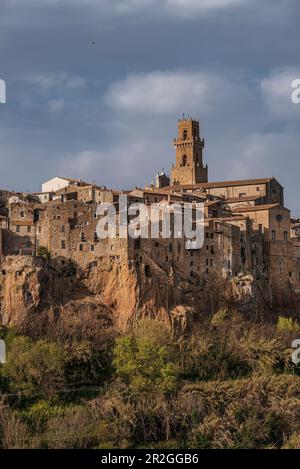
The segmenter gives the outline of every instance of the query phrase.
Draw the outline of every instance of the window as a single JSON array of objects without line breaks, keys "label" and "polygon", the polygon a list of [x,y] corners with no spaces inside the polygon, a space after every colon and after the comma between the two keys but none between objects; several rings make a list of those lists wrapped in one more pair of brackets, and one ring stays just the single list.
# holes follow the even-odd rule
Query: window
[{"label": "window", "polygon": [[183,140],[186,140],[188,136],[188,131],[186,128],[183,132]]},{"label": "window", "polygon": [[18,224],[16,227],[16,232],[19,233],[20,233],[20,227]]},{"label": "window", "polygon": [[83,251],[83,244],[80,244],[79,246],[79,250],[82,251]]},{"label": "window", "polygon": [[182,158],[182,166],[185,166],[183,167],[187,166],[187,155],[183,155]]},{"label": "window", "polygon": [[274,230],[272,230],[272,240],[275,240],[276,238],[276,231]]},{"label": "window", "polygon": [[214,254],[214,248],[212,245],[210,248],[210,252],[213,256]]},{"label": "window", "polygon": [[39,233],[43,232],[42,231],[42,227],[40,225],[38,229]]},{"label": "window", "polygon": [[28,226],[27,229],[27,233],[31,233],[31,226]]},{"label": "window", "polygon": [[66,245],[65,240],[62,240],[61,243],[61,248],[64,249],[66,248]]},{"label": "window", "polygon": [[284,240],[287,241],[288,239],[288,232],[286,231],[284,231]]},{"label": "window", "polygon": [[150,276],[151,278],[151,270],[149,265],[145,265],[144,269],[145,275],[145,277],[149,278]]},{"label": "window", "polygon": [[94,245],[91,245],[90,248],[91,251],[94,251]]},{"label": "window", "polygon": [[21,211],[20,213],[20,217],[23,218],[25,217],[25,215],[24,211]]}]

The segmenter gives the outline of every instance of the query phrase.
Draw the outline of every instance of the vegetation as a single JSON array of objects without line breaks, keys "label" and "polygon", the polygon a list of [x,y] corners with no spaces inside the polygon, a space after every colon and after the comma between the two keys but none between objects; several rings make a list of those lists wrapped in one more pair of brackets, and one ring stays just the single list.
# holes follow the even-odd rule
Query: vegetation
[{"label": "vegetation", "polygon": [[133,329],[109,342],[109,350],[100,347],[98,337],[94,340],[92,330],[87,339],[55,333],[54,328],[49,328],[49,337],[32,335],[10,330],[0,331],[8,346],[7,363],[0,368],[0,448],[197,448],[300,448],[300,385],[299,368],[291,362],[291,345],[299,330],[298,323],[291,318],[280,316],[277,323],[248,321],[241,315],[231,311],[223,310],[198,324],[187,334],[174,339],[168,329],[159,321],[141,320]]},{"label": "vegetation", "polygon": [[41,257],[48,261],[50,258],[50,252],[46,247],[42,246],[38,246],[37,251],[37,253],[36,253],[38,257]]}]

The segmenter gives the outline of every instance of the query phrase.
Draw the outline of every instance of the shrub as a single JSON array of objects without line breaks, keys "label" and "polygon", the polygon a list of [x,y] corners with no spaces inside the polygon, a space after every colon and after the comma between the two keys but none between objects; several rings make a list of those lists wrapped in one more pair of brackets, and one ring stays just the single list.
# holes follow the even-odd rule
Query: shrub
[{"label": "shrub", "polygon": [[300,331],[300,324],[295,320],[289,317],[289,318],[281,316],[278,319],[277,325],[277,329],[281,331],[297,332]]},{"label": "shrub", "polygon": [[37,249],[36,255],[39,257],[41,257],[48,261],[49,260],[51,255],[50,254],[49,250],[44,246],[39,246]]},{"label": "shrub", "polygon": [[13,339],[10,344],[7,355],[7,361],[4,367],[4,372],[9,381],[10,388],[14,391],[21,392],[28,396],[37,395],[51,396],[64,387],[64,355],[63,351],[59,345],[42,340],[34,343],[28,338],[21,336]]},{"label": "shrub", "polygon": [[156,329],[157,325],[156,323],[152,329],[149,322],[145,330],[143,321],[135,333],[124,337],[117,338],[114,353],[113,365],[115,366],[117,375],[127,384],[134,393],[147,392],[155,390],[161,390],[165,392],[170,392],[176,389],[178,374],[178,370],[175,364],[175,360],[174,351],[171,346],[166,345],[162,345],[162,326]]}]

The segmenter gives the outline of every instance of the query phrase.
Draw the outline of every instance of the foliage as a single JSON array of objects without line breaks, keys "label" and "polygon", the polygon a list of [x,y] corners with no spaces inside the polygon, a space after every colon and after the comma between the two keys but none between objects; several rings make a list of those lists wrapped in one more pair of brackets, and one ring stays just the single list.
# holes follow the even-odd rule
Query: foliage
[{"label": "foliage", "polygon": [[13,339],[9,346],[7,354],[7,361],[4,367],[4,372],[10,383],[10,389],[15,392],[21,392],[28,396],[37,394],[50,397],[63,388],[65,383],[64,376],[64,354],[62,349],[59,345],[42,340],[35,343],[26,337],[20,336]]},{"label": "foliage", "polygon": [[38,246],[36,254],[39,257],[41,257],[48,261],[50,258],[50,251],[44,246]]},{"label": "foliage", "polygon": [[124,337],[117,338],[113,363],[116,369],[116,374],[128,385],[132,392],[136,394],[157,389],[167,392],[175,391],[177,381],[177,369],[170,349],[166,346],[157,344],[155,338],[136,335],[131,335]]},{"label": "foliage", "polygon": [[[291,339],[299,324],[290,318],[279,318],[278,323],[250,320],[234,311],[223,309],[211,317],[196,324],[186,335],[175,338],[161,322],[147,319],[138,321],[132,329],[116,339],[113,351],[109,340],[106,349],[99,339],[99,331],[90,330],[85,338],[86,324],[73,335],[55,335],[48,329],[49,338],[18,336],[16,331],[4,331],[8,346],[8,363],[1,368],[4,381],[3,392],[24,392],[23,399],[7,397],[0,407],[0,448],[188,448],[204,449],[209,448],[300,448],[300,379],[297,368],[291,361]],[[94,341],[93,332],[98,337]]]},{"label": "foliage", "polygon": [[293,318],[280,316],[278,319],[277,326],[278,330],[282,331],[299,332],[300,330],[300,325],[298,322],[298,321],[291,319]]}]

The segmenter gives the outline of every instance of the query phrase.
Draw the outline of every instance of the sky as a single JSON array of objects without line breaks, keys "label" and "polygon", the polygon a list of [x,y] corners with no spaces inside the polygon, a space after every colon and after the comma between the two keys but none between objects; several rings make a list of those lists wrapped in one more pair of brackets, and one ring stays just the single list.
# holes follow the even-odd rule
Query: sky
[{"label": "sky", "polygon": [[300,199],[298,195],[300,164],[300,106],[291,101],[292,81],[300,77],[299,49],[300,39],[300,0],[0,0],[0,79],[6,80],[7,104],[0,104],[0,187],[23,191],[39,191],[43,182],[55,176],[77,177],[115,188],[129,188],[149,184],[163,168],[168,174],[176,156],[172,142],[177,133],[177,121],[183,114],[200,120],[201,133],[205,140],[204,162],[208,164],[210,181],[247,178],[276,177],[285,188],[286,204],[295,216],[300,216]]}]

